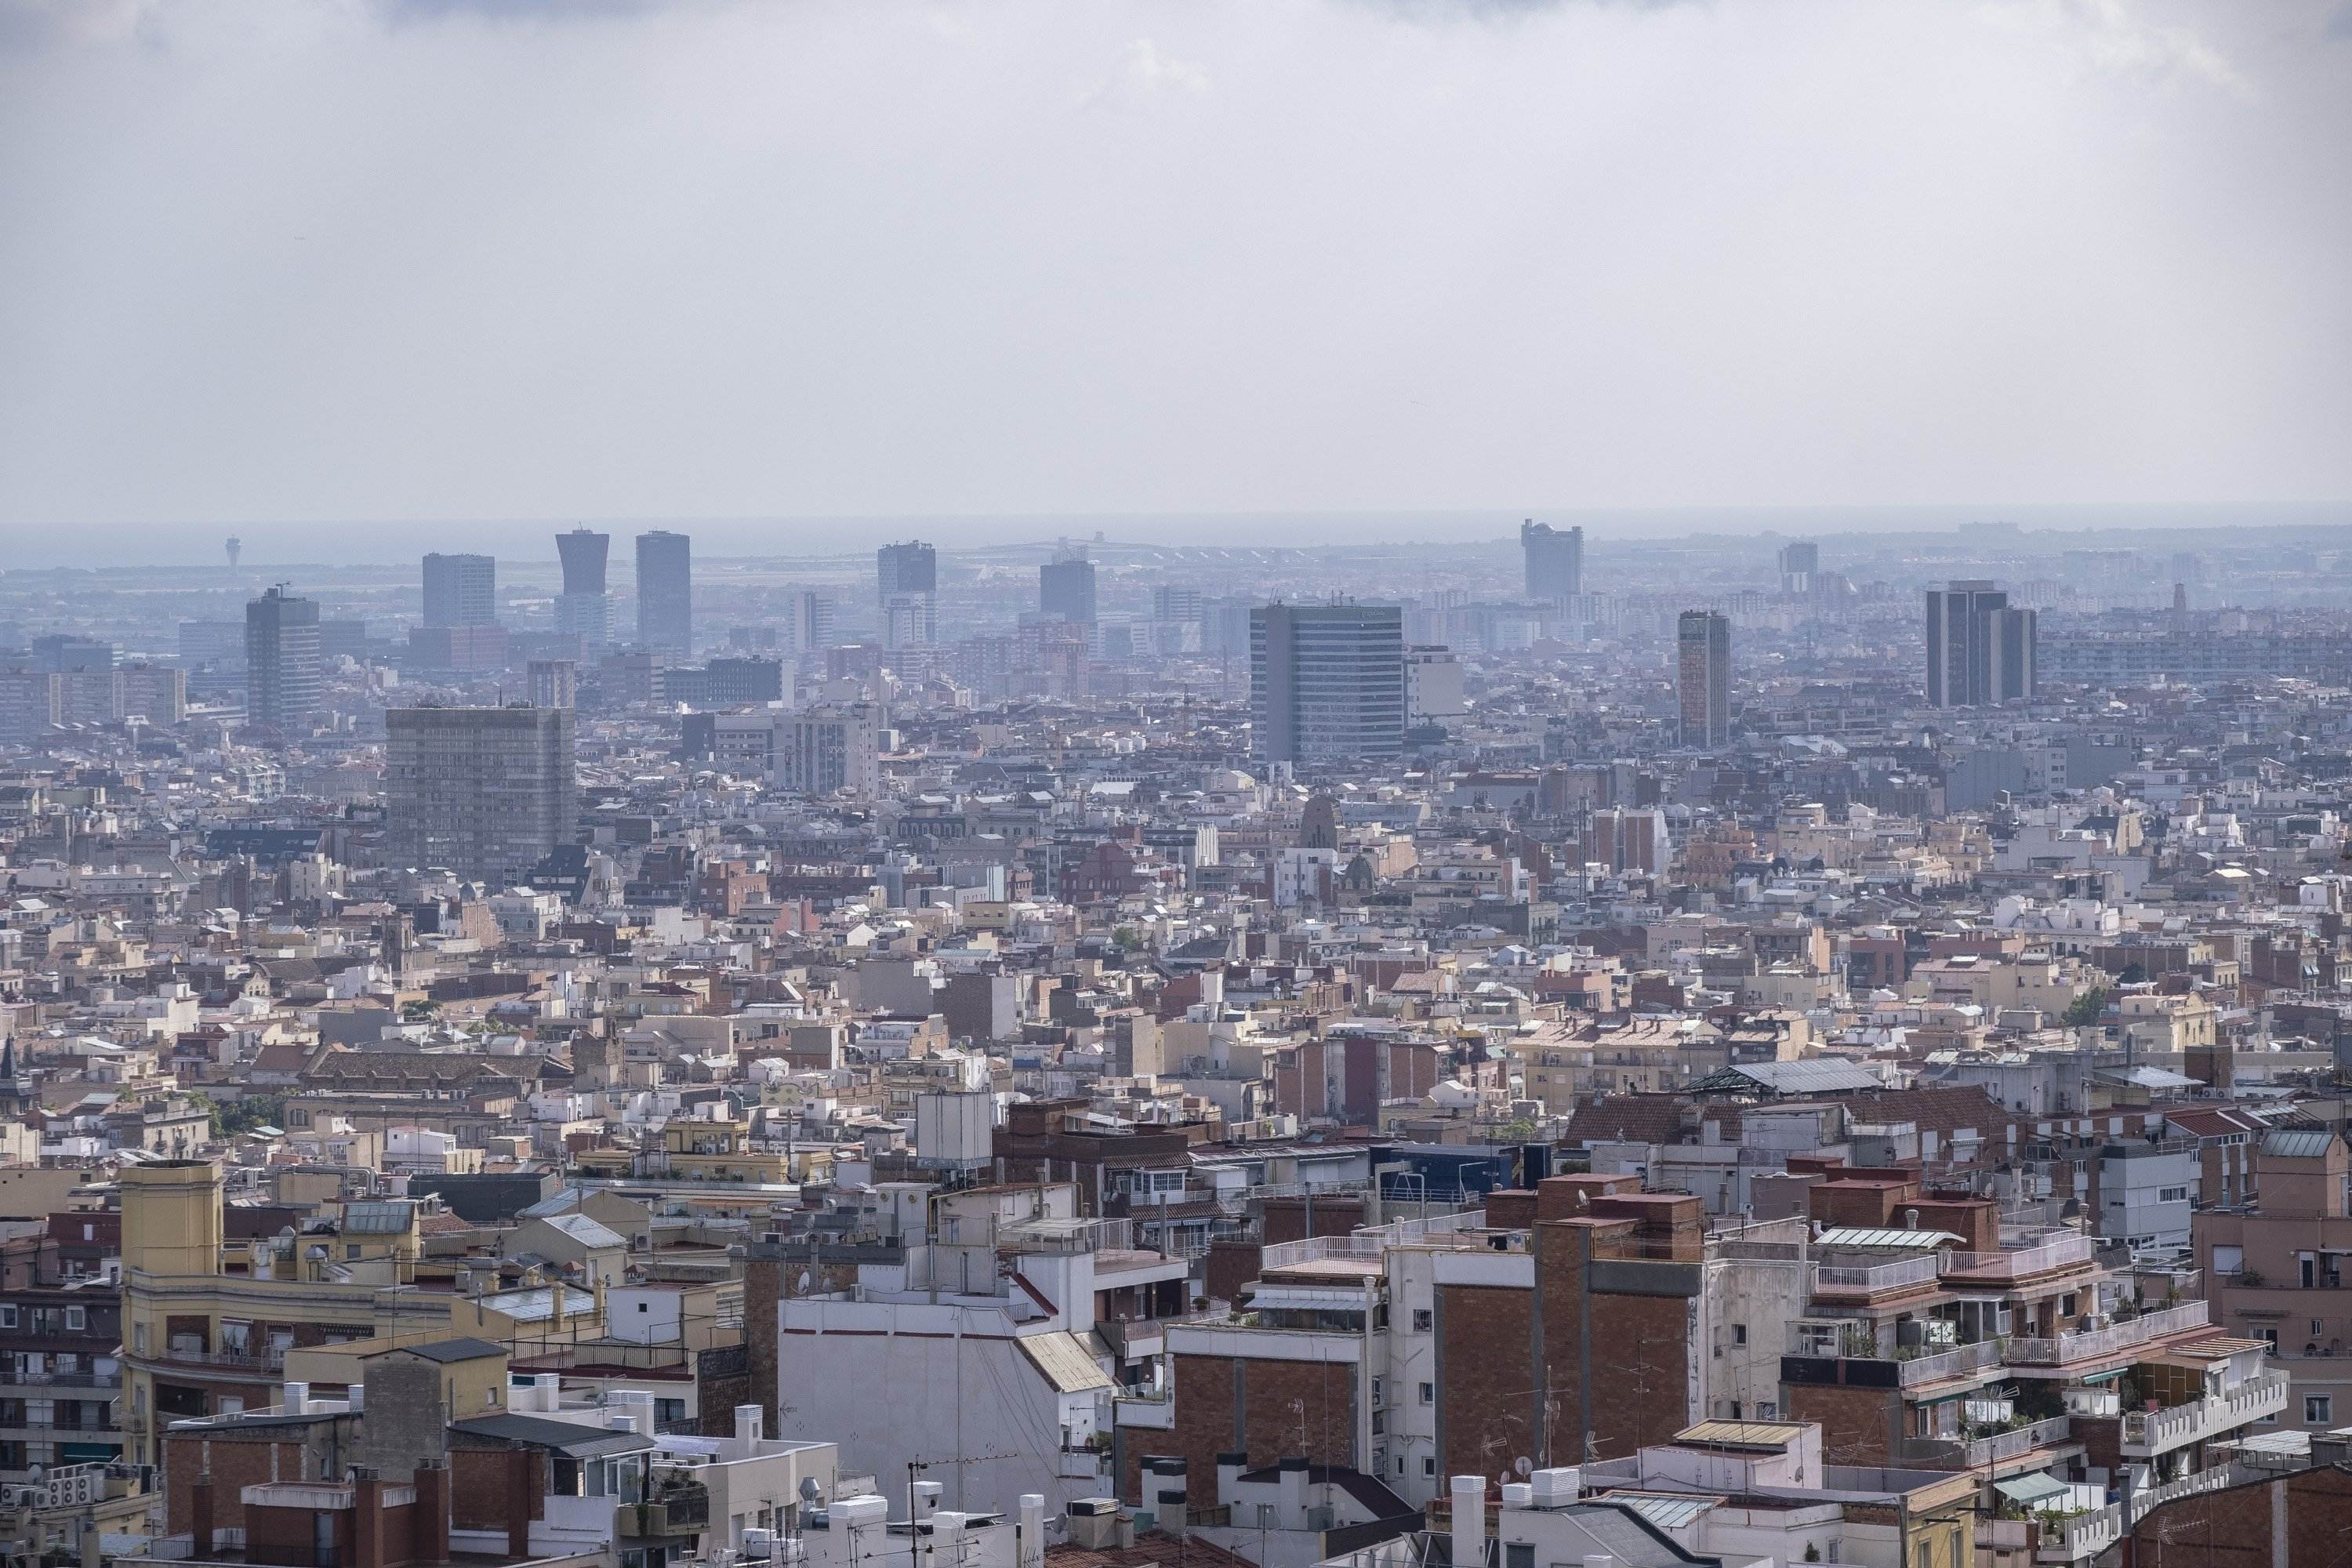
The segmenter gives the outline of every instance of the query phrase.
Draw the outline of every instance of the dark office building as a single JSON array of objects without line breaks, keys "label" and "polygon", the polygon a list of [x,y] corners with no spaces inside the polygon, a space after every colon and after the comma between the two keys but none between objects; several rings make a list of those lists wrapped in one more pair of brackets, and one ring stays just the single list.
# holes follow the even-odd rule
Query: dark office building
[{"label": "dark office building", "polygon": [[2009,607],[2006,593],[1994,588],[1990,581],[1952,581],[1945,589],[1926,591],[1926,700],[1933,708],[1977,707],[2032,699],[2037,691],[2037,616],[2033,610]]},{"label": "dark office building", "polygon": [[1681,742],[1685,745],[1713,750],[1727,744],[1729,733],[1730,622],[1725,614],[1705,611],[1686,611],[1679,616],[1677,642],[1677,683]]},{"label": "dark office building", "polygon": [[560,636],[578,638],[590,652],[603,649],[610,640],[610,608],[606,578],[610,537],[583,527],[557,535],[563,588],[556,603],[556,629]]},{"label": "dark office building", "polygon": [[1523,552],[1527,598],[1538,603],[1556,603],[1582,594],[1583,531],[1580,526],[1560,530],[1524,520],[1520,536]]},{"label": "dark office building", "polygon": [[119,659],[116,646],[67,634],[48,634],[32,638],[30,650],[35,671],[52,673],[112,670]]},{"label": "dark office building", "polygon": [[248,710],[251,721],[293,734],[306,729],[321,706],[323,695],[323,664],[319,608],[315,601],[290,595],[278,584],[247,604],[246,627]]},{"label": "dark office building", "polygon": [[517,706],[497,708],[394,709],[386,710],[386,856],[395,867],[446,868],[464,878],[498,879],[520,875],[559,846],[573,842],[577,814],[577,787],[573,756],[574,714],[571,709]]},{"label": "dark office building", "polygon": [[423,623],[427,626],[486,626],[497,624],[496,563],[490,555],[427,553],[423,559]]},{"label": "dark office building", "polygon": [[1083,559],[1050,562],[1040,567],[1040,609],[1044,615],[1067,621],[1093,625],[1096,620],[1096,574],[1093,563]]},{"label": "dark office building", "polygon": [[688,535],[656,530],[637,536],[635,541],[638,629],[638,640],[644,647],[683,658],[690,656],[693,647],[690,541]]},{"label": "dark office building", "polygon": [[919,541],[888,544],[877,550],[877,602],[886,604],[895,595],[911,594],[936,595],[937,584],[936,553],[934,546]]}]

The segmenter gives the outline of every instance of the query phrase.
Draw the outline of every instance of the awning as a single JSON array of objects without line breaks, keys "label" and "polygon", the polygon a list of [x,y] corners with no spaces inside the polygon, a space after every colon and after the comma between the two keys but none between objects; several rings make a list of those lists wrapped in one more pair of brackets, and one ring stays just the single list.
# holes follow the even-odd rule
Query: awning
[{"label": "awning", "polygon": [[2072,1489],[2066,1484],[2056,1480],[2045,1473],[2034,1473],[2012,1479],[1994,1481],[1995,1489],[2023,1506],[2031,1507],[2034,1504],[2067,1494]]}]

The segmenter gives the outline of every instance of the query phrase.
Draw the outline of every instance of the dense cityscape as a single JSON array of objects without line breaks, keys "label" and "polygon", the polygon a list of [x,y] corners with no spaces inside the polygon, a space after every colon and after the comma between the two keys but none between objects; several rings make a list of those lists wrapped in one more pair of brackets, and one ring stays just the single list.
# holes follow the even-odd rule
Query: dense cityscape
[{"label": "dense cityscape", "polygon": [[1270,1568],[1855,1563],[1888,1568],[2084,1564],[2352,1528],[2352,1204],[2339,1064],[2352,1041],[2352,552],[2339,529],[2049,531],[1989,521],[1944,532],[1633,540],[1536,518],[1485,544],[1244,549],[1085,539],[948,550],[910,537],[833,554],[703,559],[689,530],[558,531],[535,560],[436,552],[404,569],[253,562],[0,574],[1,1473],[11,1563],[536,1563]]}]

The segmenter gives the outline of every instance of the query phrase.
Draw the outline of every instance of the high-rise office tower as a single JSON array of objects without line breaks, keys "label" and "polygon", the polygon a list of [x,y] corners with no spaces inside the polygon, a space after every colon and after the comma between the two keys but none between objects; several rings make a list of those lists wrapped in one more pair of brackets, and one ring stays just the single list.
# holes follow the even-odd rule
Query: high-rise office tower
[{"label": "high-rise office tower", "polygon": [[1067,621],[1091,625],[1096,622],[1096,574],[1093,563],[1079,557],[1048,562],[1040,567],[1040,610],[1044,615]]},{"label": "high-rise office tower", "polygon": [[249,715],[253,722],[292,733],[304,730],[323,703],[323,671],[318,603],[289,595],[282,585],[274,585],[247,606],[246,644]]},{"label": "high-rise office tower", "polygon": [[1523,551],[1526,594],[1531,601],[1557,603],[1582,594],[1583,532],[1580,526],[1559,530],[1528,520],[1523,521],[1520,537]]},{"label": "high-rise office tower", "polygon": [[1162,585],[1153,589],[1153,618],[1160,621],[1187,623],[1199,623],[1204,620],[1206,614],[1205,595],[1197,586]]},{"label": "high-rise office tower", "polygon": [[528,700],[536,708],[574,709],[577,705],[578,685],[578,666],[574,660],[562,658],[530,659],[527,665]]},{"label": "high-rise office tower", "polygon": [[877,599],[882,609],[884,647],[894,650],[936,644],[936,551],[932,545],[918,541],[884,545],[877,552]]},{"label": "high-rise office tower", "polygon": [[560,636],[579,637],[586,650],[601,650],[609,644],[611,628],[606,577],[610,536],[581,527],[556,536],[562,574],[562,591],[556,601],[556,628]]},{"label": "high-rise office tower", "polygon": [[915,593],[936,595],[936,551],[932,545],[918,541],[887,544],[877,550],[877,602],[886,604],[896,595]]},{"label": "high-rise office tower", "polygon": [[1681,741],[1684,745],[1709,749],[1720,748],[1729,742],[1730,622],[1726,615],[1706,611],[1685,611],[1679,616],[1677,639],[1678,691]]},{"label": "high-rise office tower", "polygon": [[1393,759],[1402,753],[1406,714],[1404,644],[1402,606],[1350,604],[1297,605],[1276,604],[1251,610],[1253,752],[1264,761],[1315,763]]},{"label": "high-rise office tower", "polygon": [[424,624],[428,626],[481,626],[498,624],[495,559],[490,555],[427,553],[423,559]]},{"label": "high-rise office tower", "polygon": [[691,552],[689,536],[666,531],[655,531],[638,535],[635,542],[638,628],[638,642],[646,647],[685,658],[692,653]]},{"label": "high-rise office tower", "polygon": [[500,881],[519,876],[557,847],[574,842],[577,814],[573,712],[567,708],[514,707],[394,709],[386,710],[386,853],[393,867],[446,868],[463,878]]},{"label": "high-rise office tower", "polygon": [[1811,591],[1813,580],[1819,572],[1819,545],[1811,542],[1792,542],[1782,546],[1778,554],[1778,563],[1783,593],[1801,595]]},{"label": "high-rise office tower", "polygon": [[790,647],[796,653],[813,653],[835,643],[835,605],[831,596],[818,590],[802,589],[794,592],[788,602]]},{"label": "high-rise office tower", "polygon": [[1926,591],[1926,696],[1927,707],[1938,708],[1975,707],[2032,699],[2038,689],[2036,611],[2009,606],[2006,594],[1984,580],[1955,580],[1944,589]]}]

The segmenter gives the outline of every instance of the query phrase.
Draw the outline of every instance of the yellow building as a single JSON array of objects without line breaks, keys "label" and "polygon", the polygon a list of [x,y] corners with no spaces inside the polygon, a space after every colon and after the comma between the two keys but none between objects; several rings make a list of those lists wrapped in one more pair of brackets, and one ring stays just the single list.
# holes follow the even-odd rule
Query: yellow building
[{"label": "yellow building", "polygon": [[445,1419],[454,1421],[504,1413],[510,1357],[506,1346],[478,1338],[445,1334],[439,1338],[372,1339],[288,1352],[283,1368],[286,1382],[303,1384],[321,1397],[335,1397],[365,1384],[368,1366],[381,1361],[422,1361],[440,1367]]},{"label": "yellow building", "polygon": [[[413,1220],[351,1236],[325,1233],[252,1244],[242,1274],[225,1267],[222,1173],[212,1161],[180,1159],[125,1168],[120,1174],[122,1234],[123,1395],[120,1408],[126,1458],[131,1463],[162,1463],[161,1432],[170,1422],[277,1404],[285,1357],[291,1349],[447,1325],[446,1300],[399,1289],[413,1276]],[[404,1259],[396,1229],[412,1236]]]}]

